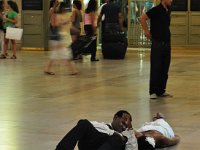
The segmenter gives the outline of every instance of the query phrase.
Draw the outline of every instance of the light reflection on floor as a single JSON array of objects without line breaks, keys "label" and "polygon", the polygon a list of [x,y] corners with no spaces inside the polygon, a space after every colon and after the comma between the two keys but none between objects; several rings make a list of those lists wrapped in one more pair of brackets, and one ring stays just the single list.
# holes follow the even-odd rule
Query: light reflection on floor
[{"label": "light reflection on floor", "polygon": [[200,120],[199,122],[200,110],[199,92],[200,90],[200,64],[199,60],[200,56],[200,51],[177,51],[173,52],[172,66],[170,70],[170,75],[168,89],[170,93],[174,95],[174,99],[162,99],[155,101],[150,101],[148,94],[149,72],[149,52],[144,51],[129,53],[126,60],[114,61],[116,60],[102,60],[96,64],[88,62],[88,58],[84,59],[84,63],[77,64],[81,74],[76,77],[69,76],[65,66],[57,64],[55,70],[57,75],[53,77],[45,76],[42,71],[47,59],[47,55],[42,52],[19,52],[18,56],[19,60],[0,60],[0,91],[1,95],[0,102],[0,150],[41,150],[54,149],[56,144],[71,127],[75,125],[80,118],[87,118],[91,120],[110,122],[115,112],[120,109],[126,109],[133,114],[134,122],[134,127],[138,127],[143,123],[151,118],[152,114],[159,111],[163,112],[174,127],[175,131],[183,138],[181,144],[177,147],[171,148],[174,150],[196,150],[200,149],[199,143],[200,127]]}]

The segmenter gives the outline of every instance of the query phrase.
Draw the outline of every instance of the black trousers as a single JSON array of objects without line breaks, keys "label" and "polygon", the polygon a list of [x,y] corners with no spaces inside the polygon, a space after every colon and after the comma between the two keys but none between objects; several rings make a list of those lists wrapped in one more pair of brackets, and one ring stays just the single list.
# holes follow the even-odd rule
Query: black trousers
[{"label": "black trousers", "polygon": [[78,142],[78,146],[79,150],[124,150],[124,145],[125,145],[120,135],[116,135],[110,136],[106,134],[98,132],[88,120],[80,120],[76,126],[61,140],[57,146],[56,150],[74,150],[75,147]]},{"label": "black trousers", "polygon": [[150,76],[150,94],[156,94],[159,96],[165,93],[167,84],[169,67],[170,67],[171,57],[171,46],[170,42],[164,42],[153,40],[152,39],[151,54],[151,59]]},{"label": "black trousers", "polygon": [[[97,44],[97,39],[93,41],[88,48],[89,49],[85,51],[90,51],[91,53],[91,60],[95,60],[96,58]],[[85,25],[84,28],[85,32],[87,36],[94,36],[95,34],[93,30],[93,29],[92,25]]]}]

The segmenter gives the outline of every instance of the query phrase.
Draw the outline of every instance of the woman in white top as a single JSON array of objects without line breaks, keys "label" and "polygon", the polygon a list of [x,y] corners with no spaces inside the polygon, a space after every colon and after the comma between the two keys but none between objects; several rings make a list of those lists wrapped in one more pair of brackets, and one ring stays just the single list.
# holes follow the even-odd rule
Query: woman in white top
[{"label": "woman in white top", "polygon": [[[95,0],[90,0],[87,7],[85,11],[84,20],[84,26],[85,32],[87,36],[92,36],[96,35],[96,27],[97,29],[96,17],[97,1]],[[94,40],[88,48],[89,51],[91,51],[91,61],[98,61],[100,60],[96,59],[97,43],[97,40]]]},{"label": "woman in white top", "polygon": [[157,113],[153,119],[153,121],[148,123],[146,123],[135,133],[138,140],[138,149],[141,150],[154,150],[157,148],[162,148],[172,146],[178,144],[180,141],[180,137],[174,134],[174,132],[171,126],[164,120],[164,116],[160,113]]}]

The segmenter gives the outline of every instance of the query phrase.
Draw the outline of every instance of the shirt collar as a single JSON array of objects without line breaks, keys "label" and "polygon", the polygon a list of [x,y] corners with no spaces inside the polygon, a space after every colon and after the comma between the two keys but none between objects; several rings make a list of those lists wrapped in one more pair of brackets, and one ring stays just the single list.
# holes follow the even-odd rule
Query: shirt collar
[{"label": "shirt collar", "polygon": [[169,11],[169,7],[167,12],[166,8],[162,5],[164,4],[160,3],[160,7],[166,12],[168,13]]},{"label": "shirt collar", "polygon": [[112,124],[110,123],[106,125],[110,128],[109,129],[113,130]]}]

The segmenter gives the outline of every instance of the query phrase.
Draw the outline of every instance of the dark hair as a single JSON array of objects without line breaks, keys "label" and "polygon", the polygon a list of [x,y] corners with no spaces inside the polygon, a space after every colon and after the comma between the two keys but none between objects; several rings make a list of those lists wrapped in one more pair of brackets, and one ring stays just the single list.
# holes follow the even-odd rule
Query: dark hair
[{"label": "dark hair", "polygon": [[[131,116],[129,112],[125,110],[121,110],[117,112],[114,116],[115,117],[123,117],[124,114],[127,114]],[[131,119],[132,121],[132,118]]]},{"label": "dark hair", "polygon": [[2,1],[0,1],[0,11],[1,13],[4,9],[3,6],[4,2]]},{"label": "dark hair", "polygon": [[148,142],[146,140],[147,137],[146,136],[142,136],[137,139],[138,143],[138,150],[155,150],[155,148]]},{"label": "dark hair", "polygon": [[73,3],[73,5],[75,5],[79,11],[80,10],[82,9],[82,4],[80,0],[74,0]]},{"label": "dark hair", "polygon": [[85,11],[85,13],[95,12],[97,8],[97,1],[95,0],[90,0],[87,7]]},{"label": "dark hair", "polygon": [[65,11],[67,8],[67,4],[65,2],[61,2],[59,6],[59,8],[58,13],[62,13],[64,9]]},{"label": "dark hair", "polygon": [[19,11],[18,7],[16,3],[10,0],[8,1],[7,2],[7,3],[12,9],[14,11],[17,13],[19,13]]},{"label": "dark hair", "polygon": [[55,0],[51,0],[50,3],[50,7],[51,9],[54,5],[55,4]]}]

